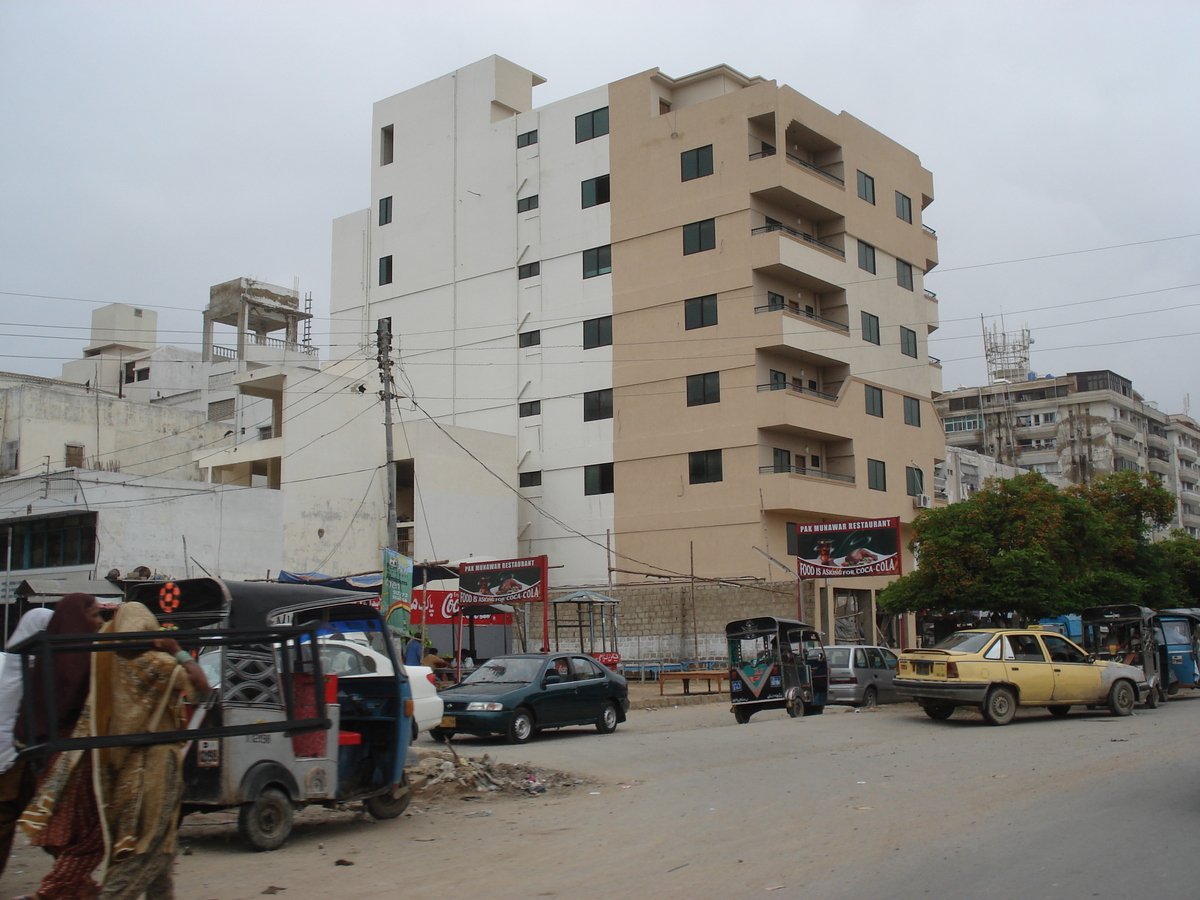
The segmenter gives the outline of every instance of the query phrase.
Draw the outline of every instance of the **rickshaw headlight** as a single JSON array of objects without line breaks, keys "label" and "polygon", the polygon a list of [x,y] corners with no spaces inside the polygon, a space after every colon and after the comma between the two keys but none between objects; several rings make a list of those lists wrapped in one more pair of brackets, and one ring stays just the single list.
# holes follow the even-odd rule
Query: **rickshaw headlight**
[{"label": "rickshaw headlight", "polygon": [[498,702],[470,702],[467,706],[467,711],[498,711],[503,709],[503,705]]}]

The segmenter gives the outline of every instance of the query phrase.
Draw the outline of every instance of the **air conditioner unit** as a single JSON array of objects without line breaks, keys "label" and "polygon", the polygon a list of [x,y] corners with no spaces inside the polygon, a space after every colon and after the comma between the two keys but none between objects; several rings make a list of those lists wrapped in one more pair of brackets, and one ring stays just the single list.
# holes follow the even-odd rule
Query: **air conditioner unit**
[{"label": "air conditioner unit", "polygon": [[932,500],[930,496],[925,494],[920,494],[913,497],[913,507],[916,509],[928,509],[932,507]]}]

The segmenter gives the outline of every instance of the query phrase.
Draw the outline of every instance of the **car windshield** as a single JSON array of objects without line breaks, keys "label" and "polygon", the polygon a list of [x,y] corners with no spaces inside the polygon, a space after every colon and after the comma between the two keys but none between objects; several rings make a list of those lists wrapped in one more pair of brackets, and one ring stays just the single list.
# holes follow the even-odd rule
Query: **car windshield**
[{"label": "car windshield", "polygon": [[963,653],[972,653],[979,652],[994,636],[993,632],[963,631],[951,635],[936,644],[933,649]]},{"label": "car windshield", "polygon": [[828,662],[831,667],[840,668],[848,668],[850,648],[846,647],[827,647],[826,651]]},{"label": "car windshield", "polygon": [[535,681],[544,661],[536,658],[510,658],[500,657],[489,660],[464,679],[463,684],[526,684]]}]

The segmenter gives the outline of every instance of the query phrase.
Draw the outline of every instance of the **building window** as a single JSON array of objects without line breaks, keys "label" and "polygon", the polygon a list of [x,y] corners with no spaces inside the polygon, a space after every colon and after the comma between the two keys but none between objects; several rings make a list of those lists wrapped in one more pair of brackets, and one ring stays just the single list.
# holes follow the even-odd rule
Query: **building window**
[{"label": "building window", "polygon": [[867,414],[881,418],[884,416],[883,401],[883,393],[881,389],[877,387],[869,385],[865,385],[865,410]]},{"label": "building window", "polygon": [[914,358],[918,358],[917,332],[901,325],[900,330],[900,347],[902,354]]},{"label": "building window", "polygon": [[910,291],[914,289],[913,268],[911,264],[897,258],[896,262],[897,284],[902,287]]},{"label": "building window", "polygon": [[906,467],[906,472],[907,494],[910,496],[917,496],[925,493],[924,489],[923,472],[920,468],[911,467]]},{"label": "building window", "polygon": [[611,273],[612,269],[611,260],[611,244],[583,251],[583,278],[589,278]]},{"label": "building window", "polygon": [[905,424],[917,427],[921,426],[920,401],[916,398],[906,396],[903,398],[904,420]]},{"label": "building window", "polygon": [[532,487],[537,487],[542,485],[542,470],[519,473],[519,487],[525,488]]},{"label": "building window", "polygon": [[908,223],[912,223],[912,200],[907,196],[897,191],[895,192],[896,204],[896,216]]},{"label": "building window", "polygon": [[65,467],[81,469],[85,467],[85,445],[77,443],[67,443],[64,449]]},{"label": "building window", "polygon": [[584,393],[584,408],[583,417],[584,421],[593,421],[613,418],[613,390],[609,388]]},{"label": "building window", "polygon": [[683,226],[683,255],[688,255],[709,250],[715,249],[715,219],[708,219]]},{"label": "building window", "polygon": [[575,120],[575,127],[576,143],[583,142],[609,133],[609,110],[607,106],[578,116]]},{"label": "building window", "polygon": [[581,183],[581,200],[582,208],[587,208],[610,202],[610,175],[605,175],[586,180]]},{"label": "building window", "polygon": [[798,537],[797,530],[797,523],[789,522],[786,525],[787,555],[795,557],[799,555]]},{"label": "building window", "polygon": [[774,292],[768,291],[767,296],[767,307],[768,311],[772,311],[783,310],[786,305],[786,298],[782,295]]},{"label": "building window", "polygon": [[386,285],[392,283],[393,277],[393,257],[390,255],[379,258],[379,285]]},{"label": "building window", "polygon": [[687,407],[716,403],[720,402],[720,395],[719,372],[711,372],[688,376],[686,380],[686,387]]},{"label": "building window", "polygon": [[518,213],[534,210],[539,207],[539,196],[535,194],[528,197],[522,198],[518,198],[517,203],[517,209]]},{"label": "building window", "polygon": [[538,143],[538,131],[535,129],[517,135],[517,148],[529,146]]},{"label": "building window", "polygon": [[886,467],[883,461],[868,459],[867,463],[868,485],[869,489],[881,491],[886,491]]},{"label": "building window", "polygon": [[523,417],[540,416],[541,412],[540,400],[519,402],[519,417]]},{"label": "building window", "polygon": [[392,204],[393,198],[390,196],[379,199],[379,217],[378,224],[382,226],[392,222]]},{"label": "building window", "polygon": [[875,184],[873,178],[860,170],[857,173],[857,180],[858,196],[871,204],[875,204]]},{"label": "building window", "polygon": [[694,484],[722,482],[723,478],[722,471],[722,450],[715,450],[699,451],[689,453],[689,483]]},{"label": "building window", "polygon": [[681,181],[687,181],[713,174],[713,147],[712,144],[692,150],[681,152]]},{"label": "building window", "polygon": [[136,377],[135,370],[135,362],[131,362],[124,365],[124,375],[123,380],[126,385],[134,382]]},{"label": "building window", "polygon": [[863,340],[876,344],[880,344],[880,334],[879,317],[864,311],[861,314]]},{"label": "building window", "polygon": [[603,346],[610,346],[612,342],[612,316],[606,316],[583,321],[583,349],[590,349]]},{"label": "building window", "polygon": [[380,166],[392,164],[394,156],[394,125],[389,125],[381,128],[380,135]]},{"label": "building window", "polygon": [[782,448],[773,448],[773,468],[775,473],[786,473],[790,472],[791,466],[791,453],[788,449]]},{"label": "building window", "polygon": [[786,389],[788,382],[788,377],[786,372],[775,370],[769,370],[769,383],[771,391]]},{"label": "building window", "polygon": [[945,433],[953,433],[980,430],[982,426],[980,418],[976,415],[970,415],[943,419],[943,423]]},{"label": "building window", "polygon": [[95,563],[96,531],[96,512],[65,517],[41,519],[7,526],[0,532],[0,559],[9,560],[13,571],[20,570],[85,565]]},{"label": "building window", "polygon": [[533,330],[517,334],[519,347],[530,347],[540,345],[541,341],[540,336],[540,330]]},{"label": "building window", "polygon": [[858,243],[858,263],[860,268],[873,274],[876,274],[876,256],[875,247],[865,243],[860,240]]},{"label": "building window", "polygon": [[713,294],[685,300],[685,331],[714,325],[718,324],[717,303],[717,295]]},{"label": "building window", "polygon": [[147,368],[138,369],[136,372],[136,381],[145,381],[149,379],[150,370],[147,366]]},{"label": "building window", "polygon": [[613,463],[606,463],[584,466],[584,495],[610,494],[614,492],[614,484]]},{"label": "building window", "polygon": [[540,261],[536,261],[528,264],[519,265],[518,270],[518,279],[524,279],[540,275]]}]

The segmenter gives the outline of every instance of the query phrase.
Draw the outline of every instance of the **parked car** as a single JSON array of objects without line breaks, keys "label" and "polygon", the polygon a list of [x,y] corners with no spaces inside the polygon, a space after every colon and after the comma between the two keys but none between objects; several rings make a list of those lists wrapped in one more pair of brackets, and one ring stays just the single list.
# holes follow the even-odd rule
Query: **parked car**
[{"label": "parked car", "polygon": [[829,668],[829,702],[839,704],[870,708],[880,703],[896,702],[899,698],[893,685],[897,664],[897,654],[888,648],[873,646],[835,646],[825,647]]},{"label": "parked car", "polygon": [[[363,643],[352,640],[326,640],[321,643],[322,670],[326,673],[344,679],[373,674],[392,675],[392,664],[386,655]],[[443,716],[443,701],[438,693],[432,668],[425,666],[405,666],[401,664],[402,668],[408,675],[414,703],[413,726],[413,740],[423,731],[428,731],[438,726]]]},{"label": "parked car", "polygon": [[528,654],[494,657],[477,668],[461,682],[440,692],[446,706],[440,726],[430,733],[436,739],[448,738],[458,733],[478,735],[503,734],[510,743],[521,743],[530,739],[535,732],[548,728],[592,724],[599,733],[610,733],[625,719],[629,706],[627,682],[624,677],[607,669],[590,656],[578,653]]},{"label": "parked car", "polygon": [[899,694],[920,704],[931,719],[948,719],[960,705],[979,708],[988,724],[1005,725],[1012,721],[1018,706],[1046,707],[1054,715],[1065,716],[1073,705],[1106,706],[1113,716],[1130,715],[1136,702],[1144,702],[1151,688],[1140,669],[1112,661],[1097,659],[1061,635],[1037,629],[978,629],[959,631],[929,649],[905,651],[899,658],[894,686]]}]

